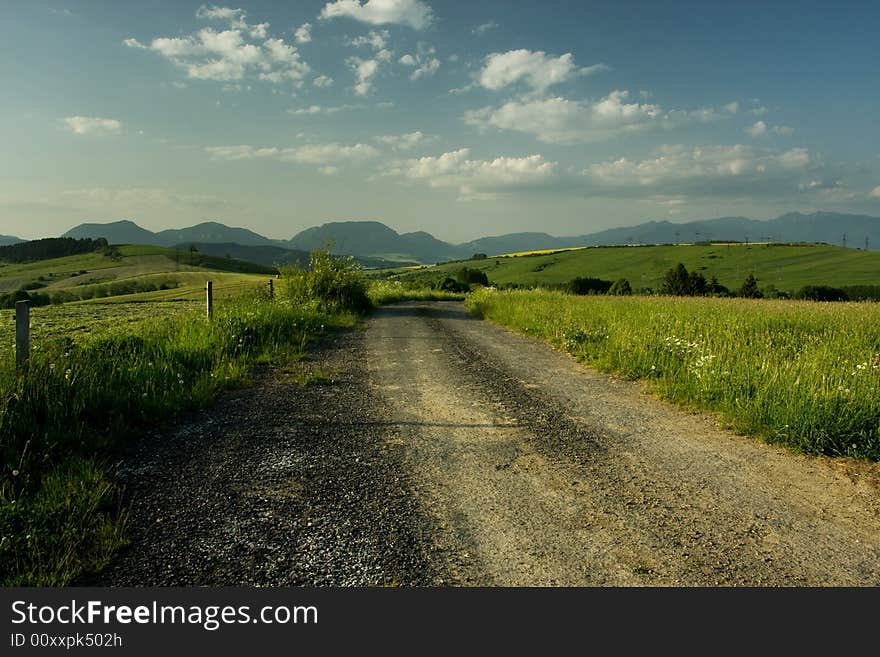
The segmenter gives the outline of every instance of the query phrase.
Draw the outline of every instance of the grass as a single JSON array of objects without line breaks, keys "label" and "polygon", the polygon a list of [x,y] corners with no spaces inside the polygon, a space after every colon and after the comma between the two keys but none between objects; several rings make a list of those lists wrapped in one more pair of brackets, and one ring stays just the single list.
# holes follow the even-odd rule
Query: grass
[{"label": "grass", "polygon": [[466,303],[473,312],[489,320],[546,340],[599,370],[617,373],[629,378],[646,380],[660,397],[687,407],[716,412],[735,430],[807,453],[880,460],[880,305],[869,303],[827,303],[707,298],[572,296],[553,291],[498,291],[484,288],[470,295]]},{"label": "grass", "polygon": [[368,289],[368,296],[374,307],[408,300],[463,300],[466,295],[432,289],[418,283],[409,283],[398,281],[382,280],[384,281],[372,281]]},{"label": "grass", "polygon": [[35,330],[29,370],[21,375],[14,371],[10,350],[0,356],[0,586],[67,585],[88,573],[100,570],[113,552],[124,543],[124,516],[109,465],[114,454],[144,427],[158,425],[182,411],[208,405],[223,388],[244,384],[256,362],[300,356],[312,339],[329,328],[352,325],[357,319],[352,313],[324,313],[285,302],[246,297],[217,304],[213,322],[206,321],[198,305],[184,303],[116,304],[79,304],[35,310],[32,322],[39,328],[43,319],[54,318],[51,328]]},{"label": "grass", "polygon": [[726,244],[708,245],[633,246],[625,247],[594,247],[535,255],[501,256],[446,264],[414,270],[390,270],[376,275],[393,275],[400,280],[421,281],[436,280],[465,267],[481,269],[486,272],[491,282],[496,285],[544,286],[565,283],[577,277],[596,277],[612,281],[626,277],[634,289],[658,289],[666,271],[681,261],[689,271],[701,272],[707,279],[714,275],[720,283],[731,289],[738,289],[748,274],[754,273],[761,288],[772,285],[778,289],[792,292],[806,285],[835,285],[880,284],[880,253],[824,245]]}]

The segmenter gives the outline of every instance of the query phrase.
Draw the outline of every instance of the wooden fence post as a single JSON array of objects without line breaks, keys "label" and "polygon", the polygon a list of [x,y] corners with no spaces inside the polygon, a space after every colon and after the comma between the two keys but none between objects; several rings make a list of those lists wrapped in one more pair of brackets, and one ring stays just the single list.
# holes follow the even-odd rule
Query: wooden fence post
[{"label": "wooden fence post", "polygon": [[213,304],[212,285],[212,281],[207,281],[206,290],[206,311],[207,319],[211,321],[213,314]]},{"label": "wooden fence post", "polygon": [[16,333],[16,366],[18,370],[22,370],[26,367],[29,357],[29,335],[30,324],[29,301],[24,300],[16,302],[15,307]]},{"label": "wooden fence post", "polygon": [[273,279],[269,279],[268,284],[269,298],[270,300],[274,298],[274,281]]}]

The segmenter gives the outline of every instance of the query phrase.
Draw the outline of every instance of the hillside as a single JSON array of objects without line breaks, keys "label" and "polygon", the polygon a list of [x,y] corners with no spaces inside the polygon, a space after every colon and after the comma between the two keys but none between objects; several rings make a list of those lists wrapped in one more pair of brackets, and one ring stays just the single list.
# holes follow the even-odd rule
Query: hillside
[{"label": "hillside", "polygon": [[274,269],[256,264],[200,253],[192,253],[151,246],[120,246],[110,254],[95,252],[19,264],[13,263],[0,263],[0,294],[6,295],[25,289],[37,302],[68,301],[109,297],[127,297],[146,294],[166,298],[189,298],[195,292],[203,290],[206,280],[212,280],[218,286],[241,285],[261,285],[275,273]]},{"label": "hillside", "polygon": [[721,284],[733,289],[739,287],[746,276],[753,272],[762,288],[771,285],[781,290],[793,291],[805,285],[833,285],[880,284],[880,253],[823,245],[731,244],[699,245],[600,247],[538,255],[500,257],[451,263],[417,270],[396,270],[395,276],[405,279],[437,279],[450,274],[465,266],[485,270],[492,284],[543,285],[561,284],[577,277],[597,277],[612,281],[622,277],[627,278],[635,289],[645,288],[658,289],[665,272],[679,262],[684,263],[688,270],[700,272],[707,278],[715,275]]},{"label": "hillside", "polygon": [[12,245],[19,243],[26,241],[14,236],[0,235],[0,246]]}]

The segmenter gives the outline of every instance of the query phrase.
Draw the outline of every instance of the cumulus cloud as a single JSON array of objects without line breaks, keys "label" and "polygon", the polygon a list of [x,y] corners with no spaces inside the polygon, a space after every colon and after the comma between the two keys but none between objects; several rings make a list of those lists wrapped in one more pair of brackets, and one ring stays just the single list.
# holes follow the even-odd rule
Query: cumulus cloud
[{"label": "cumulus cloud", "polygon": [[420,131],[415,132],[396,135],[392,135],[378,136],[374,138],[377,141],[388,145],[396,150],[410,150],[429,139]]},{"label": "cumulus cloud", "polygon": [[119,120],[107,118],[79,116],[64,117],[64,121],[68,129],[75,134],[80,135],[107,135],[120,133],[122,125]]},{"label": "cumulus cloud", "polygon": [[312,84],[316,87],[321,88],[325,88],[333,85],[334,81],[331,77],[324,75],[320,75],[313,80]]},{"label": "cumulus cloud", "polygon": [[733,101],[723,106],[723,109],[730,114],[734,114],[738,113],[740,106],[738,101]]},{"label": "cumulus cloud", "polygon": [[500,157],[490,160],[470,159],[470,149],[463,148],[438,155],[406,160],[394,163],[386,169],[385,175],[410,180],[423,182],[435,188],[456,188],[463,199],[479,200],[495,198],[499,195],[542,186],[553,182],[557,176],[557,164],[544,159],[542,155],[536,154],[524,157]]},{"label": "cumulus cloud", "polygon": [[308,43],[312,41],[311,31],[312,27],[311,23],[306,22],[296,29],[294,33],[294,37],[297,44],[302,44]]},{"label": "cumulus cloud", "polygon": [[366,96],[372,91],[372,81],[379,69],[379,62],[375,59],[363,59],[359,57],[350,57],[347,61],[348,65],[354,70],[356,78],[356,83],[354,87],[355,94],[359,96]]},{"label": "cumulus cloud", "polygon": [[876,198],[880,199],[880,186],[876,186],[869,192],[869,196],[872,198]]},{"label": "cumulus cloud", "polygon": [[422,77],[427,77],[433,75],[440,67],[440,61],[436,58],[430,58],[421,63],[417,69],[410,75],[410,80],[416,80]]},{"label": "cumulus cloud", "polygon": [[551,86],[567,81],[579,75],[587,75],[608,69],[603,63],[584,68],[577,68],[571,53],[556,57],[547,56],[545,52],[520,49],[500,53],[494,53],[487,56],[484,61],[484,66],[477,76],[478,83],[485,88],[491,90],[499,90],[514,84],[522,83],[528,86],[536,93],[541,93]]},{"label": "cumulus cloud", "polygon": [[661,147],[655,157],[638,161],[625,158],[594,164],[583,170],[582,174],[590,188],[595,192],[627,197],[647,196],[657,194],[699,196],[777,193],[782,189],[794,190],[798,188],[797,181],[810,171],[813,161],[807,149],[797,148],[781,152],[762,151],[746,145],[685,147],[680,144]]},{"label": "cumulus cloud", "polygon": [[613,137],[640,132],[671,118],[659,105],[627,101],[629,94],[625,91],[613,91],[608,96],[597,101],[576,101],[558,97],[528,101],[511,101],[497,108],[489,107],[465,112],[464,119],[467,124],[483,129],[490,127],[521,132],[533,135],[541,142],[568,144],[595,142]]},{"label": "cumulus cloud", "polygon": [[376,52],[386,48],[390,35],[389,30],[371,30],[368,34],[348,39],[348,45],[354,47],[371,46]]},{"label": "cumulus cloud", "polygon": [[204,28],[192,34],[178,37],[156,37],[148,45],[130,37],[122,42],[130,48],[150,50],[157,53],[185,71],[189,78],[227,82],[253,78],[277,84],[287,81],[298,87],[310,71],[308,64],[302,60],[297,49],[280,38],[269,38],[268,33],[269,23],[249,24],[245,12],[240,9],[203,5],[196,13],[200,19],[227,22],[227,29]]},{"label": "cumulus cloud", "polygon": [[283,148],[273,147],[258,147],[246,145],[206,147],[206,152],[215,160],[233,161],[266,159],[289,163],[293,163],[315,165],[323,169],[322,173],[328,173],[327,168],[331,166],[335,174],[339,169],[339,165],[361,162],[379,156],[379,151],[371,145],[359,143],[349,145],[333,143],[309,144],[296,147]]},{"label": "cumulus cloud", "polygon": [[398,60],[400,64],[408,66],[416,66],[417,62],[414,56],[410,54],[405,54]]},{"label": "cumulus cloud", "polygon": [[330,106],[312,105],[304,108],[288,109],[287,112],[294,115],[308,115],[329,114],[333,114],[338,112],[357,108],[359,106],[346,104],[347,105],[335,106]]},{"label": "cumulus cloud", "polygon": [[432,9],[421,0],[337,0],[327,3],[323,8],[319,17],[323,20],[345,17],[373,25],[396,24],[406,25],[420,31],[430,25],[433,19]]}]

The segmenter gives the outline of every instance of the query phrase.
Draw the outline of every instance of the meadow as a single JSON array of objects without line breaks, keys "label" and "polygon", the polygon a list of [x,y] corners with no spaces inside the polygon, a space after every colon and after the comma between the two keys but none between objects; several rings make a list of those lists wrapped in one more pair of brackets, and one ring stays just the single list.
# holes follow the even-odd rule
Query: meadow
[{"label": "meadow", "polygon": [[873,303],[826,303],[712,298],[572,296],[554,291],[495,290],[483,287],[467,297],[467,306],[479,316],[528,335],[544,339],[592,367],[633,379],[644,379],[659,397],[689,408],[715,412],[732,429],[807,453],[880,460],[880,305]]},{"label": "meadow", "polygon": [[627,278],[635,290],[658,290],[666,271],[680,263],[708,279],[715,275],[721,284],[731,289],[738,289],[749,274],[754,274],[761,289],[771,285],[778,289],[793,292],[806,285],[822,285],[839,286],[865,284],[880,284],[880,252],[844,248],[825,245],[753,244],[690,244],[647,246],[593,247],[561,251],[503,255],[412,269],[385,270],[371,275],[389,276],[406,281],[431,281],[454,273],[463,267],[483,270],[495,286],[516,285],[523,287],[561,285],[577,277],[596,277],[611,281]]}]

